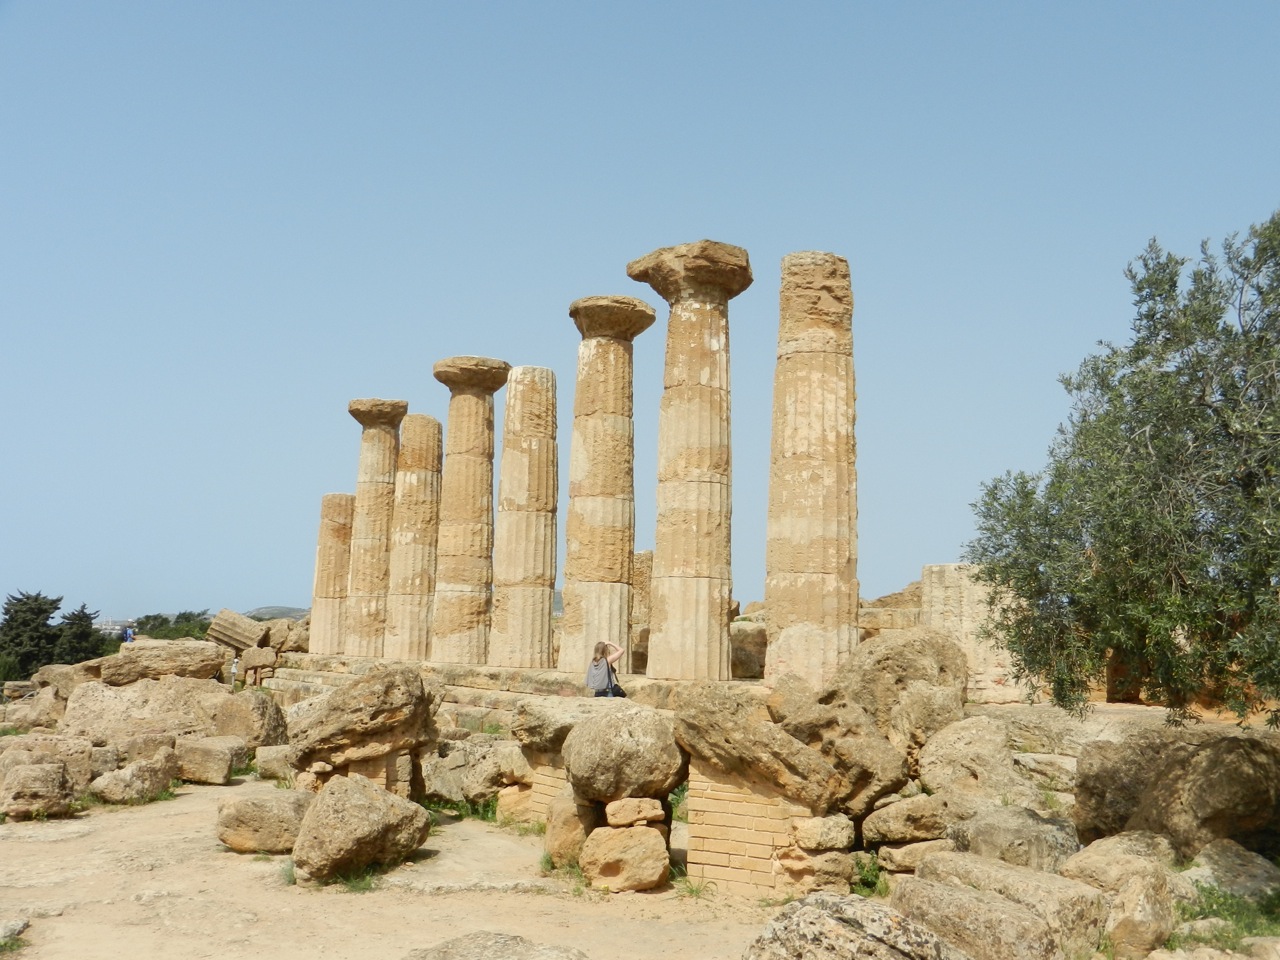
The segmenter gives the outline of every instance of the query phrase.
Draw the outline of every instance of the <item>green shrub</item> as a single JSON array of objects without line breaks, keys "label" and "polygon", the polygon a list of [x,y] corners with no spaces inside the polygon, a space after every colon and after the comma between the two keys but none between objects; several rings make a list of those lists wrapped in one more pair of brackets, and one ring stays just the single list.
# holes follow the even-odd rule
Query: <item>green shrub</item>
[{"label": "green shrub", "polygon": [[1233,895],[1215,887],[1197,883],[1198,898],[1195,903],[1178,905],[1179,920],[1185,922],[1214,918],[1226,921],[1226,925],[1205,933],[1172,936],[1165,945],[1170,949],[1204,944],[1221,950],[1240,950],[1242,938],[1280,936],[1280,891],[1261,900],[1254,901]]}]

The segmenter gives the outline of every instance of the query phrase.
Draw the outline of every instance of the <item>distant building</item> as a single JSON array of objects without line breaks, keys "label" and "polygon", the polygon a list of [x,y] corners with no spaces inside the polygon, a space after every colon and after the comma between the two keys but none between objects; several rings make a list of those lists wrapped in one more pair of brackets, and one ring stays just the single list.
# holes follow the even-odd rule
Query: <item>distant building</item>
[{"label": "distant building", "polygon": [[125,627],[136,627],[136,621],[132,619],[120,620],[107,619],[95,621],[94,628],[100,631],[112,635],[122,635]]}]

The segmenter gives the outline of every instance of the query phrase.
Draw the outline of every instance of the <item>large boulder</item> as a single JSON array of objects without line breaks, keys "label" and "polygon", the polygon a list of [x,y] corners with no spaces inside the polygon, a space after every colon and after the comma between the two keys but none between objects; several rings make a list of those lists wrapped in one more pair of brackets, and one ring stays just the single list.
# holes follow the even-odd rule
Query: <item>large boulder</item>
[{"label": "large boulder", "polygon": [[919,751],[919,778],[923,789],[932,792],[964,790],[985,795],[1003,802],[1029,802],[1039,798],[1040,790],[1018,771],[1007,743],[1005,726],[989,717],[977,716],[952,723],[934,734]]},{"label": "large boulder", "polygon": [[874,847],[884,844],[903,844],[945,838],[954,824],[972,817],[983,807],[983,803],[963,794],[951,795],[932,795],[920,794],[882,807],[866,817],[862,824],[863,839],[867,846]]},{"label": "large boulder", "polygon": [[175,749],[179,762],[181,779],[187,782],[224,785],[230,782],[232,770],[237,766],[243,765],[246,753],[244,741],[236,737],[212,737],[208,738],[185,738],[177,740]]},{"label": "large boulder", "polygon": [[263,693],[232,694],[229,687],[216,681],[173,676],[157,679],[144,679],[125,686],[112,686],[98,682],[81,683],[71,694],[58,729],[61,734],[89,738],[96,747],[120,742],[140,734],[162,734],[172,736],[240,735],[252,746],[268,742],[283,732],[278,727],[278,709]]},{"label": "large boulder", "polygon": [[[1090,885],[1111,896],[1105,931],[1117,957],[1132,958],[1142,957],[1166,941],[1173,930],[1175,919],[1175,899],[1172,891],[1174,875],[1166,865],[1158,859],[1123,850],[1141,851],[1143,836],[1155,839],[1154,835],[1130,834],[1098,840],[1066,861],[1060,868],[1061,875]],[[1124,836],[1136,838],[1136,843],[1125,842]],[[1146,844],[1145,849],[1154,850],[1153,844]]]},{"label": "large boulder", "polygon": [[149,802],[158,798],[180,775],[181,768],[175,751],[166,747],[161,749],[153,758],[135,760],[122,769],[104,774],[93,781],[89,790],[105,802],[117,804],[132,804]]},{"label": "large boulder", "polygon": [[559,753],[570,731],[580,722],[591,717],[612,713],[630,706],[626,701],[612,698],[554,697],[532,697],[517,701],[510,733],[523,746],[537,753]]},{"label": "large boulder", "polygon": [[996,894],[969,887],[911,877],[902,877],[894,885],[890,901],[893,908],[956,947],[981,960],[1064,960],[1049,925],[1033,911]]},{"label": "large boulder", "polygon": [[1044,817],[1034,811],[1018,806],[991,805],[981,809],[973,817],[950,825],[946,836],[955,842],[957,850],[995,859],[1018,866],[1055,873],[1080,847],[1073,825],[1066,820]]},{"label": "large boulder", "polygon": [[834,704],[845,702],[860,705],[870,713],[881,733],[911,760],[922,745],[937,731],[962,718],[968,674],[967,660],[963,649],[943,633],[925,629],[912,629],[893,632],[857,646],[837,672],[822,700]]},{"label": "large boulder", "polygon": [[59,700],[66,701],[74,689],[82,683],[100,679],[100,660],[93,660],[73,665],[61,664],[50,664],[42,667],[33,675],[32,679],[40,688],[51,687]]},{"label": "large boulder", "polygon": [[291,762],[295,769],[302,770],[314,763],[326,763],[335,768],[404,751],[411,751],[435,738],[434,715],[439,706],[439,689],[424,685],[418,671],[408,666],[389,666],[376,669],[320,698],[295,724],[291,718],[288,732],[293,751]]},{"label": "large boulder", "polygon": [[532,771],[518,743],[491,735],[475,734],[464,740],[441,740],[434,748],[421,751],[420,768],[425,800],[453,804],[466,802],[479,804],[492,800],[503,787],[519,784],[528,785],[532,784]]},{"label": "large boulder", "polygon": [[244,853],[287,853],[293,849],[305,815],[317,795],[306,791],[276,790],[271,792],[253,796],[224,798],[218,805],[217,834],[218,840],[234,851]]},{"label": "large boulder", "polygon": [[284,712],[270,695],[259,688],[251,688],[226,698],[217,704],[212,713],[214,736],[236,736],[242,738],[250,751],[256,751],[259,747],[284,745],[288,742],[288,732]]},{"label": "large boulder", "polygon": [[63,816],[69,812],[72,793],[65,774],[65,767],[63,763],[56,761],[49,763],[38,763],[15,766],[4,772],[0,786],[0,812],[15,820]]},{"label": "large boulder", "polygon": [[817,750],[843,777],[846,789],[841,801],[843,808],[850,816],[861,817],[871,810],[878,799],[901,788],[908,781],[906,755],[893,745],[879,730],[872,717],[860,706],[846,702],[826,703],[803,679],[791,673],[777,679],[766,703],[770,716],[793,738]]},{"label": "large boulder", "polygon": [[1167,763],[1190,755],[1195,746],[1179,740],[1180,731],[1153,731],[1118,740],[1094,740],[1081,745],[1076,771],[1075,798],[1072,814],[1081,841],[1086,844],[1103,837],[1122,832],[1137,810],[1142,796],[1151,782],[1154,773]]},{"label": "large boulder", "polygon": [[1223,890],[1234,896],[1254,900],[1261,900],[1280,890],[1280,867],[1258,854],[1246,849],[1231,839],[1219,839],[1206,845],[1198,852],[1191,865],[1181,876],[1186,881]]},{"label": "large boulder", "polygon": [[666,798],[673,789],[686,779],[688,759],[676,742],[672,722],[653,709],[629,705],[625,709],[587,719],[577,724],[564,741],[563,754],[567,777],[575,792],[581,798],[606,803],[626,797]]},{"label": "large boulder", "polygon": [[735,679],[759,679],[763,677],[767,644],[767,627],[762,623],[744,620],[736,620],[730,623],[731,677]]},{"label": "large boulder", "polygon": [[995,894],[1030,911],[1045,922],[1056,945],[1065,957],[1087,957],[1097,949],[1103,933],[1109,907],[1108,898],[1094,887],[1071,879],[967,853],[937,853],[923,859],[916,872],[916,878],[964,887]]},{"label": "large boulder", "polygon": [[669,871],[669,855],[664,833],[646,824],[627,827],[599,827],[587,837],[580,854],[579,863],[584,876],[592,886],[605,887],[614,892],[652,889],[666,881]]},{"label": "large boulder", "polygon": [[743,960],[898,960],[969,960],[969,955],[954,947],[925,927],[907,918],[885,905],[861,898],[824,892],[812,894],[787,906],[774,917],[743,955]]},{"label": "large boulder", "polygon": [[5,725],[20,730],[55,729],[65,710],[65,701],[58,697],[55,689],[51,687],[43,687],[30,696],[9,704],[3,708],[2,714]]},{"label": "large boulder", "polygon": [[86,738],[37,733],[0,738],[0,777],[7,767],[30,763],[46,763],[59,762],[64,765],[69,788],[75,793],[84,791],[93,778],[95,768],[92,743]]},{"label": "large boulder", "polygon": [[1211,841],[1223,838],[1235,839],[1248,847],[1275,846],[1280,842],[1280,747],[1271,741],[1238,736],[1227,736],[1206,742],[1163,763],[1140,796],[1138,807],[1126,826],[1129,830],[1146,830],[1168,836],[1182,856],[1192,856]]},{"label": "large boulder", "polygon": [[721,772],[762,780],[774,786],[789,798],[821,815],[849,793],[849,784],[819,752],[796,739],[772,721],[766,707],[740,690],[724,684],[696,683],[682,687],[673,694],[675,706],[675,738],[684,749]]},{"label": "large boulder", "polygon": [[360,775],[330,778],[305,814],[293,850],[293,856],[298,878],[304,881],[324,881],[373,865],[390,865],[400,862],[424,842],[429,832],[430,817],[423,807],[394,795]]},{"label": "large boulder", "polygon": [[123,686],[144,679],[156,680],[168,676],[186,677],[203,680],[215,678],[223,667],[224,651],[217,643],[200,640],[157,640],[151,639],[122,644],[120,653],[96,660],[100,682],[113,686]]},{"label": "large boulder", "polygon": [[293,652],[307,652],[309,643],[310,614],[298,621],[285,618],[274,619],[266,622],[266,635],[265,642],[273,649],[280,653]]}]

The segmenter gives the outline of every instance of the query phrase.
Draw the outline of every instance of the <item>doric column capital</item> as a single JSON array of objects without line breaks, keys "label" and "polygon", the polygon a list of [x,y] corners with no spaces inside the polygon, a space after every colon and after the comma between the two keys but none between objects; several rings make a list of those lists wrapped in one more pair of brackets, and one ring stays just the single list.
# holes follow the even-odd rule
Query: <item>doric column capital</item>
[{"label": "doric column capital", "polygon": [[504,361],[485,357],[467,356],[457,356],[438,361],[433,368],[433,376],[453,392],[470,390],[490,394],[494,393],[505,385],[511,366]]},{"label": "doric column capital", "polygon": [[366,428],[381,425],[398,426],[408,411],[408,401],[366,398],[351,400],[348,407],[350,415]]},{"label": "doric column capital", "polygon": [[627,273],[631,279],[647,283],[669,303],[698,296],[707,289],[722,291],[726,301],[736,296],[749,287],[753,279],[747,251],[740,247],[709,240],[658,249],[628,264]]},{"label": "doric column capital", "polygon": [[655,311],[649,304],[636,298],[625,296],[588,296],[573,301],[569,308],[569,314],[584,339],[595,337],[607,337],[631,341],[655,322]]}]

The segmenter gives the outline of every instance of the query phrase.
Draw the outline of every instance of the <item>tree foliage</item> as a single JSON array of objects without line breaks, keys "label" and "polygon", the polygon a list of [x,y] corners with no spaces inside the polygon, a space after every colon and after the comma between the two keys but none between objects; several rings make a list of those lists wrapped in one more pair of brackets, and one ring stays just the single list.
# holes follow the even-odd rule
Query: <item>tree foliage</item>
[{"label": "tree foliage", "polygon": [[208,609],[197,611],[181,611],[172,616],[160,613],[149,614],[136,619],[136,631],[142,635],[159,639],[203,638],[211,622]]},{"label": "tree foliage", "polygon": [[1279,720],[1280,682],[1280,216],[1278,211],[1269,221],[1225,242],[1219,258],[1205,244],[1196,264],[1166,252],[1153,240],[1128,270],[1136,307],[1130,344],[1105,345],[1062,381],[1073,400],[1072,413],[1051,447],[1047,466],[1040,474],[1010,473],[985,485],[975,507],[978,532],[965,554],[992,589],[992,631],[1010,648],[1022,679],[1047,684],[1056,703],[1079,710],[1112,656],[1140,666],[1134,677],[1145,697],[1185,715],[1198,695],[1209,689],[1242,715],[1266,704],[1272,724]]},{"label": "tree foliage", "polygon": [[98,614],[82,603],[79,608],[63,615],[57,626],[51,622],[62,604],[62,597],[50,597],[38,592],[30,593],[20,591],[6,598],[0,618],[0,680],[27,679],[41,667],[51,663],[76,663],[113,652],[118,641],[94,628],[93,623]]}]

